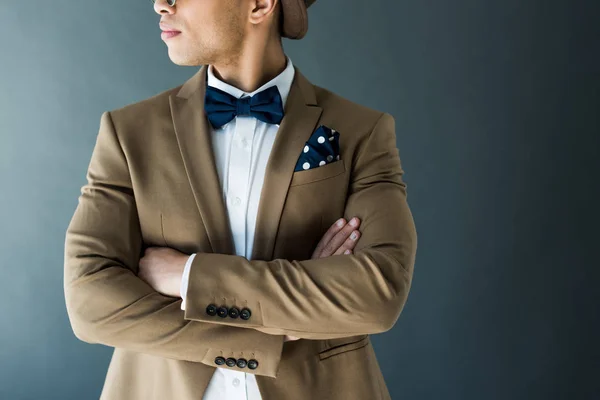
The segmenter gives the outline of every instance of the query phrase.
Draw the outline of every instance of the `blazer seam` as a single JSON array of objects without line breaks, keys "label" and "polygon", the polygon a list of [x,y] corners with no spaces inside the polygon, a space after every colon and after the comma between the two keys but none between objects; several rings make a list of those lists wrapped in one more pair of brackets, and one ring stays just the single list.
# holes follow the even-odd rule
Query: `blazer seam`
[{"label": "blazer seam", "polygon": [[[373,135],[373,134],[379,125],[386,113],[382,112],[376,121],[375,124],[369,133],[366,140],[366,144],[370,142]],[[356,165],[359,165],[359,161],[361,160],[363,155],[366,150],[363,148],[361,152],[358,155],[356,159]],[[367,147],[366,145],[364,146]]]},{"label": "blazer seam", "polygon": [[125,161],[127,166],[128,178],[129,184],[132,190],[132,196],[135,197],[133,194],[133,185],[131,177],[131,170],[128,159],[125,153],[120,139],[112,116],[110,111],[106,111],[106,114],[116,141],[117,142],[119,151]]}]

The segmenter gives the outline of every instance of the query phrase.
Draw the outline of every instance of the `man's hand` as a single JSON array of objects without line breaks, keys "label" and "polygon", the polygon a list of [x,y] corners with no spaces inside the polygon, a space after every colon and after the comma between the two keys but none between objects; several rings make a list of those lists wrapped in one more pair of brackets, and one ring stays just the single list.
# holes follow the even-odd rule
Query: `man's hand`
[{"label": "man's hand", "polygon": [[[361,233],[357,230],[360,223],[359,218],[355,217],[348,224],[343,217],[331,226],[317,245],[310,259],[324,258],[332,255],[351,254]],[[284,341],[291,341],[298,340],[299,338],[287,335],[286,336]]]},{"label": "man's hand", "polygon": [[171,248],[165,247],[150,247],[145,250],[144,256],[140,259],[138,276],[149,284],[157,291],[165,295],[180,298],[180,289],[181,281],[185,265],[189,256]]},{"label": "man's hand", "polygon": [[360,222],[359,218],[353,217],[348,224],[343,217],[340,219],[330,227],[316,247],[310,259],[314,259],[327,257],[332,255],[351,254],[360,236],[358,229]]}]

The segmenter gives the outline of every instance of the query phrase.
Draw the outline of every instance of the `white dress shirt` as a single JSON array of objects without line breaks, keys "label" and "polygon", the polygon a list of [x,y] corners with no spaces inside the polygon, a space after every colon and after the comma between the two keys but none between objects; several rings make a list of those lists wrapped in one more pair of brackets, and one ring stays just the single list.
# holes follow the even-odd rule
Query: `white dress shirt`
[{"label": "white dress shirt", "polygon": [[[247,257],[251,255],[257,214],[266,165],[280,125],[266,123],[250,116],[237,116],[219,129],[212,129],[210,124],[213,152],[232,231],[236,255]],[[217,367],[202,400],[262,400],[254,374]],[[250,96],[269,87],[276,85],[280,93],[284,108],[294,76],[294,68],[290,58],[286,56],[287,66],[280,74],[251,93],[245,92],[215,77],[210,64],[207,73],[207,85],[220,89],[238,98]],[[189,273],[195,253],[189,257],[184,270],[180,290],[183,301],[181,307],[185,311],[185,298],[187,291]]]}]

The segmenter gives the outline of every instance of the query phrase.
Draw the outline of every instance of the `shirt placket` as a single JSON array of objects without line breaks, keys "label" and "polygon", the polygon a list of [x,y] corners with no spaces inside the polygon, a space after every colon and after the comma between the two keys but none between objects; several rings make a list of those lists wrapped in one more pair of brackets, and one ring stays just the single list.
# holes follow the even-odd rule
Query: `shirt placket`
[{"label": "shirt placket", "polygon": [[237,255],[245,256],[246,242],[246,214],[248,199],[249,173],[250,173],[252,157],[252,145],[256,123],[256,119],[251,117],[241,116],[237,116],[234,134],[231,143],[228,173],[228,187],[226,193],[227,203],[235,246]]}]

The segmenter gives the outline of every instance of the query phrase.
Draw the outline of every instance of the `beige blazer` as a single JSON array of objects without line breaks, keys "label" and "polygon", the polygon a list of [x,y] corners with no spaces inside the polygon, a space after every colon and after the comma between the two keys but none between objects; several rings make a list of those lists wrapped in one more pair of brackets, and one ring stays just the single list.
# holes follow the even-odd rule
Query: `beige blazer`
[{"label": "beige blazer", "polygon": [[[214,162],[207,119],[203,110],[207,68],[203,66],[185,84],[136,103],[102,114],[99,131],[79,201],[66,233],[64,273],[65,302],[74,334],[82,341],[115,347],[100,399],[112,400],[200,400],[217,366],[255,374],[263,400],[371,400],[390,399],[369,335],[387,331],[393,327],[406,302],[412,280],[417,244],[416,230],[406,196],[406,187],[396,142],[395,121],[391,115],[359,105],[309,82],[297,68],[282,121],[268,162],[258,212],[253,254],[249,259],[235,255],[227,214]],[[169,246],[187,254],[197,252],[191,271],[185,312],[180,309],[181,299],[162,295],[136,276],[139,260],[146,246]],[[340,217],[361,217],[361,236],[353,254],[310,260],[313,249],[331,224]],[[312,169],[293,172],[307,139],[321,124],[340,132],[340,160]],[[285,333],[302,339],[284,342]],[[210,304],[226,311],[216,314]]]}]

